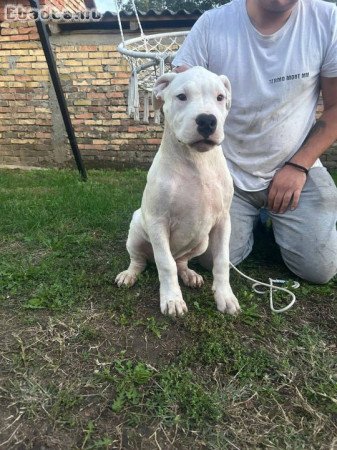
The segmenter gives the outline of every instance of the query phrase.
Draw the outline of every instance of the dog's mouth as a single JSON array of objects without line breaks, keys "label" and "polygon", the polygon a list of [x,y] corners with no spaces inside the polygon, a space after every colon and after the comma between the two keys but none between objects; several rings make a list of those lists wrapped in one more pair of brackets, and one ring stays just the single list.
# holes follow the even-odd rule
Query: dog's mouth
[{"label": "dog's mouth", "polygon": [[219,143],[213,140],[209,139],[202,139],[189,144],[190,147],[194,148],[198,151],[201,152],[205,152],[218,145],[219,145]]}]

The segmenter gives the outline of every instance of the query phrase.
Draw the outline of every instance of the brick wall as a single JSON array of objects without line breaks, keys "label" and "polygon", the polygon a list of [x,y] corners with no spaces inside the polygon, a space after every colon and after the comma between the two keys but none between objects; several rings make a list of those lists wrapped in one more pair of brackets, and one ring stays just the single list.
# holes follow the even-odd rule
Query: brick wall
[{"label": "brick wall", "polygon": [[[120,40],[119,36],[107,33],[99,34],[94,31],[89,34],[56,35],[51,37],[52,45],[80,150],[88,166],[149,165],[158,147],[161,135],[162,125],[149,125],[138,123],[128,118],[126,112],[126,103],[129,68],[116,50],[116,46]],[[73,159],[41,46],[37,38],[34,22],[18,23],[1,22],[0,27],[0,165],[21,166],[49,166],[62,167],[73,163]],[[321,158],[328,168],[337,168],[337,145]]]},{"label": "brick wall", "polygon": [[52,132],[48,93],[48,73],[42,50],[36,41],[21,41],[17,40],[15,44],[11,42],[0,43],[0,65],[1,69],[0,80],[0,164],[17,165],[38,165],[45,159],[51,158],[52,150],[50,145]]},{"label": "brick wall", "polygon": [[104,43],[93,45],[75,43],[74,45],[54,45],[57,62],[78,142],[80,149],[85,160],[95,166],[124,165],[149,165],[152,160],[160,142],[162,125],[137,123],[127,116],[127,92],[128,80],[130,75],[128,65],[116,50],[116,44]]},{"label": "brick wall", "polygon": [[86,7],[84,1],[80,0],[40,0],[40,4],[43,5],[49,4],[56,9],[62,11],[67,10],[65,11],[74,12],[82,11],[86,10]]},{"label": "brick wall", "polygon": [[[29,8],[29,2],[26,0],[13,1],[0,4],[0,165],[19,166],[29,166],[58,165],[66,159],[61,155],[53,140],[54,132],[52,118],[52,110],[55,106],[51,101],[52,88],[44,55],[34,21],[4,21],[4,9],[8,3],[13,4],[19,4]],[[40,4],[59,10],[76,11],[86,9],[83,0],[41,0]]]},{"label": "brick wall", "polygon": [[[44,54],[42,50],[34,21],[29,22],[13,21],[1,21],[0,26],[0,164],[17,165],[39,165],[39,156],[46,152],[48,157],[51,153],[50,145],[51,133],[51,125],[47,86],[49,81]],[[28,2],[22,1],[23,5],[28,7]]]},{"label": "brick wall", "polygon": [[[85,35],[81,44],[81,37],[76,37],[75,42],[69,46],[69,38],[52,37],[52,46],[80,150],[88,166],[118,166],[126,164],[148,166],[152,160],[160,142],[162,126],[137,123],[127,117],[126,110],[129,69],[126,62],[117,51],[116,47],[120,40],[119,36],[96,36],[97,43],[93,44],[93,36]],[[23,29],[29,29],[28,38],[26,34],[20,33],[22,24],[3,22],[0,27],[0,165],[23,166],[66,166],[73,163],[70,148],[41,46],[37,38],[34,22],[26,23]]]}]

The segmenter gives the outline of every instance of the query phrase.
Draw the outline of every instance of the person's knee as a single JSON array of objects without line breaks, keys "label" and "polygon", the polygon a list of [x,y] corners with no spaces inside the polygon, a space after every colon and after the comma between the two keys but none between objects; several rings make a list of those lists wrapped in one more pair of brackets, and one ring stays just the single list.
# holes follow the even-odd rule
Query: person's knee
[{"label": "person's knee", "polygon": [[336,274],[337,272],[337,268],[332,266],[328,267],[324,267],[320,266],[321,267],[311,268],[305,272],[304,271],[302,278],[312,283],[317,284],[325,284],[329,282]]},{"label": "person's knee", "polygon": [[283,254],[283,258],[285,263],[290,270],[299,277],[306,281],[316,284],[325,284],[329,282],[337,273],[337,261],[330,261],[315,259],[310,261],[302,259],[295,262],[290,260]]}]

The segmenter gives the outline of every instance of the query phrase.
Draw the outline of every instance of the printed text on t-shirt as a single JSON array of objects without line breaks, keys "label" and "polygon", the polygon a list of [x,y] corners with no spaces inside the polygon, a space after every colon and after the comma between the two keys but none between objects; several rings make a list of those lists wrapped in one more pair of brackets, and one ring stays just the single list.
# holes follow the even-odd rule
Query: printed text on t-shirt
[{"label": "printed text on t-shirt", "polygon": [[302,73],[294,74],[283,76],[276,77],[269,80],[269,83],[273,84],[286,81],[299,80],[297,79],[305,78],[309,77],[309,72],[304,72]]}]

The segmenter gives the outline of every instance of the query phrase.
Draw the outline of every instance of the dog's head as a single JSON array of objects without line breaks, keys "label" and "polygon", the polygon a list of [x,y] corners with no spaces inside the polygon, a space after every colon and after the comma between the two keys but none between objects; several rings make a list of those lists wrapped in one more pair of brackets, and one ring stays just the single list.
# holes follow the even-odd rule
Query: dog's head
[{"label": "dog's head", "polygon": [[207,151],[224,141],[224,125],[231,103],[231,87],[228,78],[223,75],[218,76],[201,67],[194,67],[184,72],[165,74],[158,78],[153,89],[154,108],[159,109],[162,105],[166,121],[179,141],[200,152]]}]

